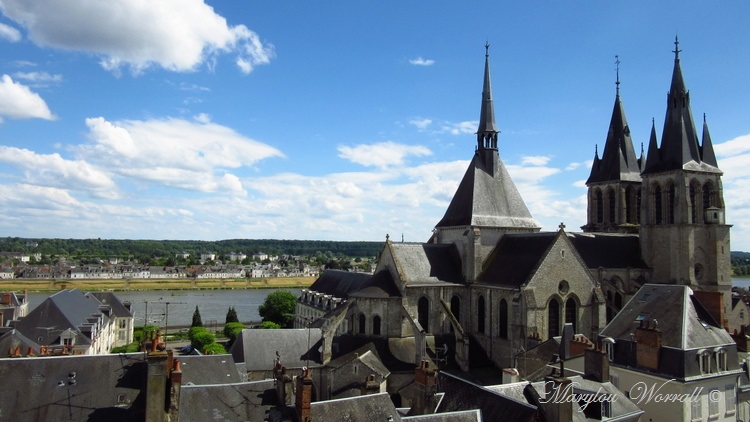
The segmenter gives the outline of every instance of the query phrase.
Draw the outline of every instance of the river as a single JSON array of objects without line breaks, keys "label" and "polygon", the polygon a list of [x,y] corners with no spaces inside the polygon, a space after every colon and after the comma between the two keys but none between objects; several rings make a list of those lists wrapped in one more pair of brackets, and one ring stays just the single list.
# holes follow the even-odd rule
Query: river
[{"label": "river", "polygon": [[[239,320],[243,322],[257,321],[261,320],[258,310],[268,294],[278,289],[239,289],[237,290],[188,290],[128,291],[114,292],[121,301],[128,301],[132,303],[137,325],[143,325],[147,307],[148,305],[149,322],[155,325],[164,326],[168,323],[170,327],[181,326],[190,326],[195,307],[198,306],[204,326],[209,327],[223,327],[229,306],[235,308]],[[50,293],[29,293],[29,310],[33,309],[46,299]],[[291,292],[296,296],[300,296],[300,289],[284,289]]]}]

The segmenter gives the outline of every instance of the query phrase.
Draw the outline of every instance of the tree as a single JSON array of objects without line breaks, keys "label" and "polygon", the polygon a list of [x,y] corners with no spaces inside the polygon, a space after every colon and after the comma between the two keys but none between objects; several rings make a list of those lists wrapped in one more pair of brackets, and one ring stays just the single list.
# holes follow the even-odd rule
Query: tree
[{"label": "tree", "polygon": [[229,339],[229,345],[233,344],[236,339],[241,335],[242,330],[246,328],[243,323],[237,322],[228,322],[225,326],[223,330],[224,335]]},{"label": "tree", "polygon": [[206,330],[204,327],[192,327],[189,333],[189,337],[191,341],[191,346],[196,349],[201,350],[206,346],[217,341],[215,335]]},{"label": "tree", "polygon": [[259,308],[259,315],[263,318],[263,322],[268,321],[274,322],[285,328],[291,328],[294,317],[295,308],[297,299],[295,295],[288,291],[284,290],[278,290],[268,295],[263,303]]},{"label": "tree", "polygon": [[229,307],[226,317],[225,324],[240,322],[239,321],[236,311],[233,307]]},{"label": "tree", "polygon": [[192,322],[191,327],[202,327],[203,325],[200,313],[197,304],[192,318]]},{"label": "tree", "polygon": [[220,344],[215,342],[210,344],[206,345],[201,349],[200,349],[202,354],[207,355],[211,355],[226,354],[227,352],[225,348]]},{"label": "tree", "polygon": [[274,322],[270,321],[264,321],[257,327],[260,329],[280,329],[281,327],[280,325]]}]

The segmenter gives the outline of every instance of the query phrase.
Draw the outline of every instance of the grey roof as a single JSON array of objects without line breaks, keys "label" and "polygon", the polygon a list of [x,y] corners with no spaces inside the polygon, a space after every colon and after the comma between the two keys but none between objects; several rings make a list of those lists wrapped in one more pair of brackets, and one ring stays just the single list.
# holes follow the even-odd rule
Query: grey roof
[{"label": "grey roof", "polygon": [[321,274],[309,288],[309,290],[319,292],[341,298],[346,298],[351,294],[363,288],[369,281],[372,275],[371,274],[351,272],[338,270],[326,270]]},{"label": "grey roof", "polygon": [[436,422],[479,422],[483,421],[480,409],[461,411],[441,413],[428,415],[408,416],[402,417],[402,421]]},{"label": "grey roof", "polygon": [[125,317],[123,318],[133,317],[134,315],[116,295],[115,293],[111,292],[90,292],[86,295],[91,295],[98,299],[102,304],[110,306],[112,311],[113,315],[117,317]]},{"label": "grey roof", "polygon": [[24,356],[28,355],[29,348],[33,348],[33,353],[40,353],[40,345],[14,329],[10,329],[5,333],[0,336],[0,357],[8,357],[12,356],[16,348],[20,348],[20,352]]},{"label": "grey roof", "polygon": [[488,49],[489,45],[487,45],[484,72],[483,86],[479,125],[477,131],[478,135],[496,134],[498,130],[495,123],[494,106],[492,96],[490,65]]},{"label": "grey roof", "polygon": [[107,355],[0,359],[0,388],[7,393],[0,395],[0,407],[4,415],[10,415],[17,421],[93,420],[110,421],[141,420],[145,418],[145,398],[144,394],[147,368],[143,352],[131,354]]},{"label": "grey roof", "polygon": [[625,181],[640,182],[640,164],[635,154],[629,128],[622,103],[618,92],[615,102],[608,132],[601,160],[595,157],[590,175],[586,183],[592,183],[610,181]]},{"label": "grey roof", "polygon": [[312,403],[310,408],[312,420],[317,421],[337,422],[335,421],[357,422],[388,421],[391,416],[395,422],[402,420],[394,405],[387,393],[379,393],[370,395],[316,402]]},{"label": "grey roof", "polygon": [[396,267],[402,281],[406,284],[443,283],[441,282],[460,283],[464,282],[460,257],[455,245],[451,244],[438,244],[390,243],[387,246],[391,248]]},{"label": "grey roof", "polygon": [[213,384],[221,384],[238,383],[244,381],[231,354],[226,354],[222,355],[203,355],[193,356],[189,355],[174,357],[181,362],[182,380],[182,384],[204,385]]},{"label": "grey roof", "polygon": [[294,408],[289,406],[279,406],[275,388],[275,380],[264,380],[261,381],[220,385],[184,385],[181,390],[179,406],[180,410],[179,417],[180,422],[188,422],[192,421],[201,422],[209,420],[218,421],[253,421],[276,420],[296,420]]},{"label": "grey roof", "polygon": [[537,407],[526,402],[510,397],[501,395],[489,389],[462,379],[454,375],[443,372],[437,372],[437,383],[440,392],[446,393],[438,406],[437,413],[479,409],[486,420],[502,415],[504,420],[521,421],[538,421],[540,416]]},{"label": "grey roof", "polygon": [[505,234],[487,259],[485,266],[477,281],[477,283],[511,287],[518,287],[528,281],[558,234],[557,232],[546,232],[542,233],[514,234]]},{"label": "grey roof", "polygon": [[25,316],[14,323],[14,327],[29,338],[36,339],[40,337],[45,337],[44,344],[56,343],[61,332],[68,329],[79,332],[76,339],[76,345],[86,345],[91,344],[91,339],[78,331],[81,325],[86,324],[91,316],[101,317],[105,323],[110,319],[101,313],[100,308],[101,303],[95,296],[86,294],[76,289],[72,290],[63,290],[54,294],[44,301]]},{"label": "grey roof", "polygon": [[273,369],[277,351],[281,356],[281,363],[288,368],[314,367],[322,364],[320,349],[322,342],[322,333],[320,328],[304,329],[245,329],[230,348],[229,352],[237,362],[244,362],[248,371],[269,371]]},{"label": "grey roof", "polygon": [[[532,217],[501,159],[497,157],[497,165],[494,172],[489,172],[478,150],[474,156],[445,214],[436,227],[475,226],[510,228],[518,228],[538,230],[540,226]],[[493,154],[497,155],[497,151],[493,150]]]},{"label": "grey roof", "polygon": [[367,345],[363,346],[358,349],[336,358],[332,360],[325,366],[336,369],[356,360],[362,363],[372,370],[371,371],[385,378],[391,373],[381,360],[377,353],[377,350],[374,344],[368,343]]},{"label": "grey roof", "polygon": [[583,260],[587,268],[594,269],[601,267],[606,268],[639,268],[644,269],[648,268],[647,264],[643,261],[641,254],[640,243],[638,234],[615,234],[593,233],[566,233],[572,243]]},{"label": "grey roof", "polygon": [[[704,127],[704,145],[699,147],[697,134],[690,104],[690,95],[686,88],[681,68],[678,48],[676,46],[673,74],[667,101],[667,108],[662,136],[662,142],[660,147],[656,149],[655,138],[651,139],[649,146],[649,153],[643,173],[654,173],[675,170],[691,170],[720,173],[717,167],[710,136],[706,137],[707,127]],[[674,44],[678,46],[677,39]]]},{"label": "grey roof", "polygon": [[701,350],[713,351],[717,348],[723,348],[727,353],[728,371],[738,371],[737,346],[730,336],[713,318],[693,294],[689,286],[645,284],[625,306],[599,334],[600,341],[608,337],[615,340],[613,364],[631,367],[637,366],[635,347],[633,338],[641,323],[647,324],[651,327],[656,326],[661,334],[661,347],[658,353],[658,368],[649,371],[682,380],[702,376],[697,357]]}]

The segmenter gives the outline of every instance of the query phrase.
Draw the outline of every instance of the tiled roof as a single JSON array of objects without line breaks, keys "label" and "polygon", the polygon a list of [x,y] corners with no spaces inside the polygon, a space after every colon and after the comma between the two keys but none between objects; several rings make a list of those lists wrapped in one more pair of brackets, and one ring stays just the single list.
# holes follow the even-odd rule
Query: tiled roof
[{"label": "tiled roof", "polygon": [[488,258],[484,269],[478,278],[477,283],[511,287],[518,287],[528,280],[557,235],[557,232],[547,232],[543,233],[515,234],[508,234],[502,237],[500,241]]}]

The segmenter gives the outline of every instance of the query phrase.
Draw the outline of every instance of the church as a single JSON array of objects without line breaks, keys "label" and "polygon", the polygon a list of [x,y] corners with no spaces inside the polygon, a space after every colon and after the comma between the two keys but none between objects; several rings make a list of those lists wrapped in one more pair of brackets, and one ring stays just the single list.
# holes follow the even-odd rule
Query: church
[{"label": "church", "polygon": [[729,225],[725,224],[721,177],[705,118],[700,142],[681,68],[679,44],[675,38],[674,65],[660,143],[653,123],[647,152],[636,156],[619,89],[619,71],[613,111],[601,157],[597,149],[588,182],[587,221],[580,232],[567,231],[562,222],[557,231],[543,232],[530,213],[499,155],[499,131],[495,121],[488,44],[486,49],[479,123],[472,159],[444,215],[426,243],[395,242],[387,238],[373,275],[328,270],[298,299],[295,327],[319,326],[328,334],[327,345],[343,335],[372,340],[412,342],[414,363],[426,357],[438,358],[445,355],[465,372],[470,370],[480,355],[498,368],[516,368],[515,356],[561,334],[565,324],[572,324],[574,331],[593,340],[644,283],[679,284],[705,293],[724,303],[724,316],[731,308]]}]

